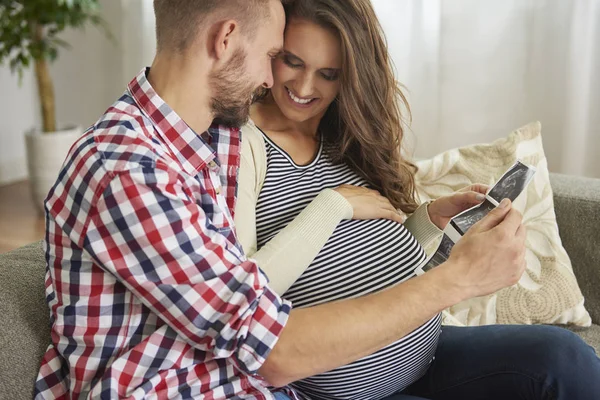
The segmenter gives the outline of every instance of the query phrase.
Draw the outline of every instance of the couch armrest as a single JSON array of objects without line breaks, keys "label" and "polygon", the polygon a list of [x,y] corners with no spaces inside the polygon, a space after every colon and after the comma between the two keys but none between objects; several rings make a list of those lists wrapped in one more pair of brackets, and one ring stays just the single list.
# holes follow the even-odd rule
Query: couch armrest
[{"label": "couch armrest", "polygon": [[564,246],[571,259],[574,271],[581,289],[585,298],[585,305],[595,323],[600,323],[600,179],[588,178],[555,174],[551,174],[550,178],[554,196],[554,203],[560,236]]},{"label": "couch armrest", "polygon": [[0,257],[0,399],[32,399],[36,376],[40,368],[40,361],[46,349],[50,343],[50,325],[49,321],[50,313],[45,300],[44,284],[45,268],[46,264],[41,242],[37,242],[1,255]]}]

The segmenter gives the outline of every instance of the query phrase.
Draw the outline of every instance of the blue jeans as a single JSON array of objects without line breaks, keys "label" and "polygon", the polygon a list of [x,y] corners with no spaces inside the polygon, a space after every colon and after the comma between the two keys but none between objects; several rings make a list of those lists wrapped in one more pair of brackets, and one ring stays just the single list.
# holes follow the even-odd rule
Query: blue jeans
[{"label": "blue jeans", "polygon": [[592,400],[600,399],[600,360],[592,348],[576,335],[566,329],[550,326],[538,326],[495,325],[479,327],[443,327],[435,357],[427,373],[419,380],[400,393],[390,396],[386,400]]}]

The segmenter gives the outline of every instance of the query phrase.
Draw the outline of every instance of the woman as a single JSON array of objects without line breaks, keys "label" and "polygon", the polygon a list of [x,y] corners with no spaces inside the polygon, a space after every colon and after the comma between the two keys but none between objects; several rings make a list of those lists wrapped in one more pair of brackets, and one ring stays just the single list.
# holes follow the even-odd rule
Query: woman
[{"label": "woman", "polygon": [[[397,87],[379,24],[368,0],[297,0],[285,7],[288,19],[284,53],[273,62],[274,86],[252,110],[252,122],[242,128],[242,160],[235,217],[238,237],[248,255],[257,260],[270,279],[270,285],[297,307],[306,307],[375,292],[410,279],[425,256],[423,249],[436,238],[452,216],[480,201],[486,187],[477,185],[464,192],[418,207],[414,194],[414,166],[400,156],[402,135],[400,107],[407,102]],[[296,382],[292,386],[300,396],[311,398],[383,398],[394,394],[409,399],[402,392],[429,398],[493,398],[488,393],[495,393],[500,398],[518,398],[534,386],[538,391],[552,393],[555,381],[533,383],[521,370],[531,370],[531,364],[518,363],[507,379],[500,376],[503,359],[494,357],[506,353],[504,346],[521,351],[523,346],[505,340],[502,346],[488,347],[492,334],[501,337],[543,338],[534,343],[561,341],[585,355],[584,360],[594,360],[596,371],[600,371],[599,362],[581,340],[565,331],[552,328],[511,328],[506,332],[501,328],[445,328],[440,338],[440,319],[438,315],[403,339],[367,357],[332,371]],[[499,365],[480,359],[472,365],[441,352],[440,340],[455,354],[462,355],[469,343],[481,343],[478,351],[491,353]],[[550,370],[556,375],[562,391],[569,389],[567,372]],[[539,358],[532,357],[535,371],[546,377],[546,367]],[[492,368],[492,372],[475,376],[480,365]],[[413,215],[402,225],[403,218],[396,210]],[[457,370],[448,368],[451,362],[464,362]],[[565,394],[572,397],[577,388]],[[529,350],[535,351],[529,340]]]}]

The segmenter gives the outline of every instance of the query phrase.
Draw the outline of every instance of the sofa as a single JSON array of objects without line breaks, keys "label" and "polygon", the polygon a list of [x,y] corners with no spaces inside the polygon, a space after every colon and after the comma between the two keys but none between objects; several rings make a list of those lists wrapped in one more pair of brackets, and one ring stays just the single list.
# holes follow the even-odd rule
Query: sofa
[{"label": "sofa", "polygon": [[[33,386],[38,370],[41,357],[50,342],[49,313],[45,300],[44,287],[45,261],[41,242],[36,242],[0,256],[0,398],[17,400],[22,399],[31,399]],[[600,354],[600,179],[594,179],[553,174],[551,178],[558,224],[563,244],[572,260],[574,271],[586,300],[586,306],[592,317],[593,325],[589,328],[580,328],[568,327],[578,334]]]}]

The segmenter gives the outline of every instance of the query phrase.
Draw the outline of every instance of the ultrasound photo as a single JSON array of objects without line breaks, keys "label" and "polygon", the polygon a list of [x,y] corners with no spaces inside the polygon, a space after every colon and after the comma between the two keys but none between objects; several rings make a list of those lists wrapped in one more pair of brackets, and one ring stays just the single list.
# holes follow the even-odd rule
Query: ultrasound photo
[{"label": "ultrasound photo", "polygon": [[446,259],[441,253],[436,252],[422,268],[422,272],[426,272],[442,264],[447,261],[447,257]]},{"label": "ultrasound photo", "polygon": [[535,173],[536,170],[520,162],[518,162],[512,167],[501,177],[487,195],[499,203],[505,198],[507,198],[514,201],[529,183]]},{"label": "ultrasound photo", "polygon": [[445,234],[444,234],[441,241],[437,251],[447,259],[450,255],[450,253],[455,243]]},{"label": "ultrasound photo", "polygon": [[486,195],[486,199],[480,204],[469,209],[457,215],[451,219],[444,230],[444,234],[440,243],[435,252],[426,259],[416,271],[417,274],[422,274],[443,263],[448,260],[452,248],[471,227],[482,219],[500,203],[505,197],[514,202],[530,182],[536,171],[534,168],[517,161],[498,181],[490,190]]},{"label": "ultrasound photo", "polygon": [[438,266],[443,263],[449,258],[451,250],[454,245],[454,243],[448,236],[444,234],[440,243],[435,253],[430,259],[426,261],[424,266],[421,268],[423,272],[426,272],[433,268]]},{"label": "ultrasound photo", "polygon": [[492,210],[496,207],[493,203],[486,199],[483,203],[460,214],[454,217],[450,222],[455,229],[459,232],[461,236],[467,232],[469,228],[479,221]]},{"label": "ultrasound photo", "polygon": [[514,202],[530,182],[536,171],[534,168],[517,161],[498,181],[490,190],[487,194],[484,202],[479,205],[465,211],[452,218],[445,231],[452,241],[457,242],[468,230],[472,226],[479,221],[499,204],[505,197]]}]

